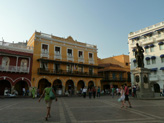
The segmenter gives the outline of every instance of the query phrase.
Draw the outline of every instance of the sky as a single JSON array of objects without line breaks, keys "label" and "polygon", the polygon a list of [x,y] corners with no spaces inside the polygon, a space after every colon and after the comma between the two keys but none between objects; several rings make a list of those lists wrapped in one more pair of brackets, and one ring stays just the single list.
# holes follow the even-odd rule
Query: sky
[{"label": "sky", "polygon": [[74,40],[85,43],[90,44],[97,45],[99,58],[105,58],[124,54],[128,56],[128,34],[130,33],[155,24],[164,21],[164,6],[164,0],[0,0],[0,41],[2,41],[2,37],[6,42],[24,42],[30,38],[35,31],[40,31],[44,33],[51,34],[61,37],[67,38],[68,36],[72,36]]}]

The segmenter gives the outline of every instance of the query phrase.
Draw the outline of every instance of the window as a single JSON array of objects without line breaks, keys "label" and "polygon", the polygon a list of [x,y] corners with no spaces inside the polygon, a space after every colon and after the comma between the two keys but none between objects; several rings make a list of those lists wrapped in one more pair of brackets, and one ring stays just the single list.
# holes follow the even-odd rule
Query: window
[{"label": "window", "polygon": [[60,54],[60,47],[55,47],[55,52],[56,54]]},{"label": "window", "polygon": [[93,75],[93,68],[91,67],[89,67],[89,75]]},{"label": "window", "polygon": [[147,65],[150,65],[150,59],[148,60],[146,60]]},{"label": "window", "polygon": [[93,58],[93,54],[91,53],[89,53],[89,58],[92,59]]},{"label": "window", "polygon": [[161,62],[164,63],[164,57],[161,57]]},{"label": "window", "polygon": [[72,49],[67,49],[67,52],[68,56],[72,56]]},{"label": "window", "polygon": [[41,68],[45,70],[48,70],[48,63],[46,62],[41,62]]},{"label": "window", "polygon": [[126,66],[130,65],[128,64],[130,63],[126,63]]},{"label": "window", "polygon": [[150,52],[154,52],[154,47],[150,47]]},{"label": "window", "polygon": [[148,47],[147,49],[146,47],[145,52],[148,53],[149,51]]},{"label": "window", "polygon": [[123,76],[123,74],[121,73],[119,73],[119,79],[122,80]]},{"label": "window", "polygon": [[112,73],[112,77],[114,81],[116,78],[116,74],[114,73]]},{"label": "window", "polygon": [[156,59],[152,59],[152,64],[156,64]]},{"label": "window", "polygon": [[136,61],[135,63],[134,61],[134,67],[138,66],[137,65]]},{"label": "window", "polygon": [[79,72],[83,73],[83,66],[79,66],[78,69]]},{"label": "window", "polygon": [[21,70],[27,70],[27,59],[22,59],[21,62]]},{"label": "window", "polygon": [[82,58],[83,56],[83,52],[81,51],[79,51],[79,57]]},{"label": "window", "polygon": [[42,44],[42,50],[45,50],[43,51],[47,50],[48,52],[48,45],[46,44]]},{"label": "window", "polygon": [[2,60],[2,66],[4,69],[8,69],[9,67],[10,61],[9,57],[3,57]]},{"label": "window", "polygon": [[133,52],[133,56],[135,56],[135,52]]},{"label": "window", "polygon": [[164,50],[164,45],[159,45],[159,49],[162,50]]},{"label": "window", "polygon": [[71,65],[67,65],[67,72],[72,72],[73,70],[73,66]]},{"label": "window", "polygon": [[59,72],[60,68],[60,64],[58,64],[54,63],[54,70],[55,72]]}]

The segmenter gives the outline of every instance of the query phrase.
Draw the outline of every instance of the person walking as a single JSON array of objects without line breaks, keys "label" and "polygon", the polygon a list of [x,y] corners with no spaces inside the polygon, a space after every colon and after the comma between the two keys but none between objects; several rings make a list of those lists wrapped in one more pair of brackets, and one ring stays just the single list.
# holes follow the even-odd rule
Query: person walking
[{"label": "person walking", "polygon": [[90,87],[88,91],[89,93],[89,97],[91,100],[92,96],[92,88]]},{"label": "person walking", "polygon": [[129,108],[132,108],[131,103],[129,100],[129,90],[127,85],[126,83],[124,88],[125,96],[125,103],[127,100],[129,104]]},{"label": "person walking", "polygon": [[96,95],[96,90],[94,86],[92,90],[93,96],[94,100]]},{"label": "person walking", "polygon": [[97,93],[97,97],[100,97],[100,87],[98,85]]},{"label": "person walking", "polygon": [[44,95],[45,95],[44,99],[47,107],[47,113],[45,119],[47,122],[49,116],[49,119],[51,117],[50,113],[51,109],[52,99],[50,97],[50,92],[51,90],[54,94],[56,98],[56,102],[57,101],[57,97],[55,92],[53,88],[51,86],[51,82],[50,84],[49,82],[48,87],[45,88],[41,96],[38,101],[40,102],[40,101]]},{"label": "person walking", "polygon": [[23,96],[25,96],[26,92],[25,88],[23,86],[22,92],[23,90]]},{"label": "person walking", "polygon": [[34,86],[31,92],[32,92],[32,96],[34,100],[35,98],[35,94],[36,92]]},{"label": "person walking", "polygon": [[112,91],[112,98],[114,98],[115,88],[113,86]]},{"label": "person walking", "polygon": [[121,86],[120,90],[121,96],[120,98],[122,103],[121,109],[122,108],[125,106],[126,108],[125,99],[125,93],[123,87],[124,86]]},{"label": "person walking", "polygon": [[87,88],[85,86],[82,91],[83,97],[86,98],[86,96]]}]

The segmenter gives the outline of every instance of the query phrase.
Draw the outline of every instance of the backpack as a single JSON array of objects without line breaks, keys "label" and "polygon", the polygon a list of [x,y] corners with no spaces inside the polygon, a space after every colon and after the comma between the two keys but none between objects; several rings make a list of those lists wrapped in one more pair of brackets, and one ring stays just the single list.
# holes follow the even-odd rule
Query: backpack
[{"label": "backpack", "polygon": [[55,99],[56,98],[52,90],[53,89],[52,87],[49,94],[50,98],[51,99]]}]

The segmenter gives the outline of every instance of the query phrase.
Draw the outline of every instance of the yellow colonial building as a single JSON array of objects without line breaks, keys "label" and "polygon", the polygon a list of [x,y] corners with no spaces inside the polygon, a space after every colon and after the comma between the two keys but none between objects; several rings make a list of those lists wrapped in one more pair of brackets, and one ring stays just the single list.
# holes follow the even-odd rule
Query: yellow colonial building
[{"label": "yellow colonial building", "polygon": [[53,85],[54,85],[56,89],[58,94],[64,94],[70,90],[71,90],[75,93],[85,86],[87,87],[96,86],[100,86],[100,82],[101,78],[98,74],[98,67],[99,69],[97,58],[97,46],[79,42],[75,40],[70,36],[67,38],[63,38],[43,33],[39,32],[35,32],[29,40],[27,44],[28,46],[32,46],[34,47],[33,56],[32,79],[32,86],[38,88],[42,94],[43,89],[46,87],[49,82]]}]

